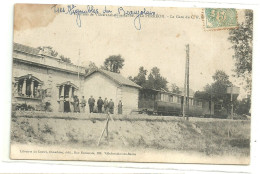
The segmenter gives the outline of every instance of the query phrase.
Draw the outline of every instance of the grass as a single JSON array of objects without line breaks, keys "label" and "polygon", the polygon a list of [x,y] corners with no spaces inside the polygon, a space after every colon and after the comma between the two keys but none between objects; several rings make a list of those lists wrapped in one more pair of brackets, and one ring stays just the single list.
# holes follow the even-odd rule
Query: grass
[{"label": "grass", "polygon": [[[128,146],[140,149],[148,148],[157,149],[165,149],[177,151],[188,151],[198,152],[208,156],[219,155],[246,156],[250,156],[250,121],[247,120],[243,121],[238,120],[234,121],[229,120],[207,119],[196,119],[188,121],[182,119],[178,117],[170,117],[142,116],[138,117],[138,115],[130,116],[126,116],[120,117],[114,116],[115,123],[109,122],[109,144],[104,137],[101,142],[102,146],[121,147],[122,143],[120,136],[123,136],[127,142]],[[103,115],[86,116],[79,119],[73,117],[69,118],[63,118],[59,116],[50,118],[43,115],[34,117],[25,115],[21,116],[17,115],[12,117],[12,127],[11,138],[12,142],[42,144],[47,144],[68,145],[72,144],[91,147],[96,147],[97,142],[105,124],[106,117]]]}]

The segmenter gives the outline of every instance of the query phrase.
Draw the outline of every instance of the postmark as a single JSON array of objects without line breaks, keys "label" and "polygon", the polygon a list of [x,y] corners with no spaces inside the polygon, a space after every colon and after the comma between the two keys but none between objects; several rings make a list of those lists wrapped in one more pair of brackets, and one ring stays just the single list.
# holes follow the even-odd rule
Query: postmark
[{"label": "postmark", "polygon": [[224,8],[204,8],[203,11],[202,18],[204,22],[204,29],[208,31],[209,30],[218,30],[233,29],[238,27],[237,17],[237,13],[236,9],[231,9],[233,8],[228,9]]}]

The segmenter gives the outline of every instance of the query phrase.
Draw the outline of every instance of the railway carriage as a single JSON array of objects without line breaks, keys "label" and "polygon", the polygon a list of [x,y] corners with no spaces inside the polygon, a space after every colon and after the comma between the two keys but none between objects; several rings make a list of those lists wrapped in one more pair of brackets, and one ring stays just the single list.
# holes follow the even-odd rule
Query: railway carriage
[{"label": "railway carriage", "polygon": [[[139,96],[138,109],[139,107],[139,113],[146,113],[150,115],[173,115],[177,116],[182,115],[183,109],[183,107],[185,107],[186,113],[187,115],[192,116],[198,116],[196,117],[207,115],[213,115],[213,111],[214,109],[210,103],[211,102],[200,100],[201,99],[196,99],[192,97],[186,98],[186,104],[183,104],[184,98],[181,94],[177,94],[169,92],[157,90],[149,89],[140,89]],[[189,110],[188,112],[187,105],[188,101],[189,103]]]}]

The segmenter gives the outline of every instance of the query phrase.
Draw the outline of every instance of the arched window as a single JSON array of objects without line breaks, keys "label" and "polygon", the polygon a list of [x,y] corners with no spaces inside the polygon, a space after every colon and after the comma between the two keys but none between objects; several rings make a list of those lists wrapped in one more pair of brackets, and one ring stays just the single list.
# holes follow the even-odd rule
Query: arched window
[{"label": "arched window", "polygon": [[15,77],[15,82],[14,86],[15,90],[14,94],[16,97],[33,98],[40,98],[42,97],[41,92],[41,88],[43,84],[43,82],[31,74],[30,74],[19,77]]}]

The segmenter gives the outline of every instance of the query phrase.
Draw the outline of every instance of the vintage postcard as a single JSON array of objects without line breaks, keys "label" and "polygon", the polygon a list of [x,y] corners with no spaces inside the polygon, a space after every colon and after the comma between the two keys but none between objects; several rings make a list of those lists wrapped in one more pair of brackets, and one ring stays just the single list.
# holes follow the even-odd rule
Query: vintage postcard
[{"label": "vintage postcard", "polygon": [[253,35],[253,11],[249,9],[219,8],[196,8],[111,6],[43,4],[14,4],[14,34],[13,47],[12,102],[10,159],[48,160],[120,161],[125,162],[195,163],[214,164],[241,164],[245,165],[250,163],[251,100],[251,86]]}]

